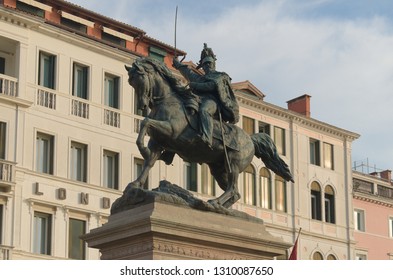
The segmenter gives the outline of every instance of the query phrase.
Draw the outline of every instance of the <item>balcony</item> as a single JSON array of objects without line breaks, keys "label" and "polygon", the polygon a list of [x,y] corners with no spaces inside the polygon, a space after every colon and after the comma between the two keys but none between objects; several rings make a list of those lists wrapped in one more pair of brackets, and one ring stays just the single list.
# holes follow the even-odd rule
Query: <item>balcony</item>
[{"label": "balcony", "polygon": [[19,96],[18,89],[19,86],[18,79],[13,77],[2,74],[0,74],[0,97],[1,101],[6,102],[12,104],[16,104],[23,107],[30,107],[33,103]]},{"label": "balcony", "polygon": [[353,187],[354,191],[356,191],[368,194],[373,194],[374,192],[374,188],[373,183],[369,182],[354,178],[353,181]]},{"label": "balcony", "polygon": [[107,126],[108,125],[115,127],[120,128],[120,113],[111,110],[105,109],[104,110],[104,122]]},{"label": "balcony", "polygon": [[135,133],[139,133],[140,131],[141,124],[144,118],[144,117],[137,115],[135,115],[134,122],[134,131]]},{"label": "balcony", "polygon": [[15,78],[1,74],[0,75],[0,94],[3,95],[14,98],[18,96],[17,92],[18,80]]},{"label": "balcony", "polygon": [[71,114],[75,116],[82,117],[82,118],[89,119],[89,104],[85,102],[79,100],[73,99],[72,101],[71,110]]},{"label": "balcony", "polygon": [[12,247],[3,245],[0,245],[0,260],[11,260],[12,258]]},{"label": "balcony", "polygon": [[379,196],[390,199],[393,199],[393,188],[386,187],[384,186],[379,185],[377,186],[378,194]]},{"label": "balcony", "polygon": [[16,163],[3,160],[0,160],[0,190],[5,190],[3,191],[9,192],[14,185],[15,185],[15,164]]},{"label": "balcony", "polygon": [[51,109],[56,110],[56,93],[45,88],[38,88],[37,91],[36,101],[36,105],[42,106]]}]

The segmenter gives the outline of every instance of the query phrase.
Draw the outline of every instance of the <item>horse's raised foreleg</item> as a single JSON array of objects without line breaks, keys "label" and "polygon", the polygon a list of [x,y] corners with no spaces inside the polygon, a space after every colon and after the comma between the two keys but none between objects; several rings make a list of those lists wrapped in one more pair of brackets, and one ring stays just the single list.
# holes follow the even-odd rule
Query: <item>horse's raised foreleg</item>
[{"label": "horse's raised foreleg", "polygon": [[139,150],[141,154],[144,159],[144,165],[141,173],[138,178],[134,181],[132,185],[138,187],[142,187],[145,183],[148,177],[149,172],[156,162],[160,157],[162,153],[163,149],[157,142],[156,140],[152,138],[150,139],[147,148],[144,142],[144,138],[148,133],[154,131],[159,133],[159,135],[167,136],[171,136],[173,131],[172,127],[169,122],[163,121],[159,121],[148,118],[145,118],[141,124],[140,131],[136,143]]},{"label": "horse's raised foreleg", "polygon": [[149,131],[153,130],[166,137],[171,137],[173,134],[173,128],[169,121],[161,121],[155,120],[147,117],[142,121],[139,134],[136,143],[139,150],[141,154],[145,160],[150,157],[151,152],[149,148],[145,146],[144,142],[144,138]]}]

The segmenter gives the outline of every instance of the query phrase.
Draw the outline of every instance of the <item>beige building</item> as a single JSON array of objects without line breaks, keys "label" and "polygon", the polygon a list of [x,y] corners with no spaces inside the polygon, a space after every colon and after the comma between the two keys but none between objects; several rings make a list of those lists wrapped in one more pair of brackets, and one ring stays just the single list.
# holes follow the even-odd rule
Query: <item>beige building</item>
[{"label": "beige building", "polygon": [[[106,222],[111,204],[120,195],[127,184],[137,176],[143,162],[135,143],[141,117],[135,106],[133,89],[128,85],[124,64],[130,65],[138,56],[151,56],[171,64],[174,48],[145,35],[144,31],[97,14],[64,1],[54,0],[5,0],[0,3],[0,259],[99,259],[99,251],[89,248],[79,239],[80,235]],[[234,208],[264,219],[268,229],[274,236],[282,236],[285,241],[293,242],[301,226],[298,257],[302,259],[355,259],[352,205],[351,143],[360,135],[310,118],[310,96],[304,95],[288,102],[288,110],[265,102],[263,92],[247,81],[234,84],[240,106],[241,121],[237,124],[251,133],[264,131],[272,136],[282,157],[289,165],[295,177],[295,183],[286,183],[266,169],[261,161],[256,158],[238,180],[243,196]],[[147,184],[149,188],[157,187],[160,180],[165,179],[186,188],[207,199],[220,193],[205,166],[184,162],[177,155],[171,166],[158,162],[150,172]]]}]

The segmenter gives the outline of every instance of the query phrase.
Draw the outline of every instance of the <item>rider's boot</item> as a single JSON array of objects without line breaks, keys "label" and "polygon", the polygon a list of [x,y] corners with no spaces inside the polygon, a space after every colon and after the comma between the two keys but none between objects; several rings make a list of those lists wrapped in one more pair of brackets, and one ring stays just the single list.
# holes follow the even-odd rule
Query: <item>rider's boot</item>
[{"label": "rider's boot", "polygon": [[202,141],[208,145],[211,150],[212,148],[212,144],[213,124],[213,120],[209,113],[205,112],[200,112],[200,121],[202,133],[201,137]]}]

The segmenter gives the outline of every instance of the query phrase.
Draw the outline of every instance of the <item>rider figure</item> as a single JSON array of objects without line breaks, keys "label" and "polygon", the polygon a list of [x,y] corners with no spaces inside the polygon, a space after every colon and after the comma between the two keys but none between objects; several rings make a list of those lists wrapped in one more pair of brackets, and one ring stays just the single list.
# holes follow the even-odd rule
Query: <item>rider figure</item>
[{"label": "rider figure", "polygon": [[173,59],[173,65],[189,82],[189,86],[193,92],[201,97],[201,104],[199,110],[199,117],[202,140],[210,147],[212,147],[213,131],[213,118],[217,118],[217,113],[221,114],[223,120],[230,123],[237,123],[239,120],[239,107],[232,88],[231,85],[231,79],[226,73],[215,71],[215,65],[216,57],[211,48],[208,48],[206,42],[201,53],[201,58],[197,67],[197,69],[202,68],[204,72],[204,75],[196,73],[183,64],[176,58]]}]

